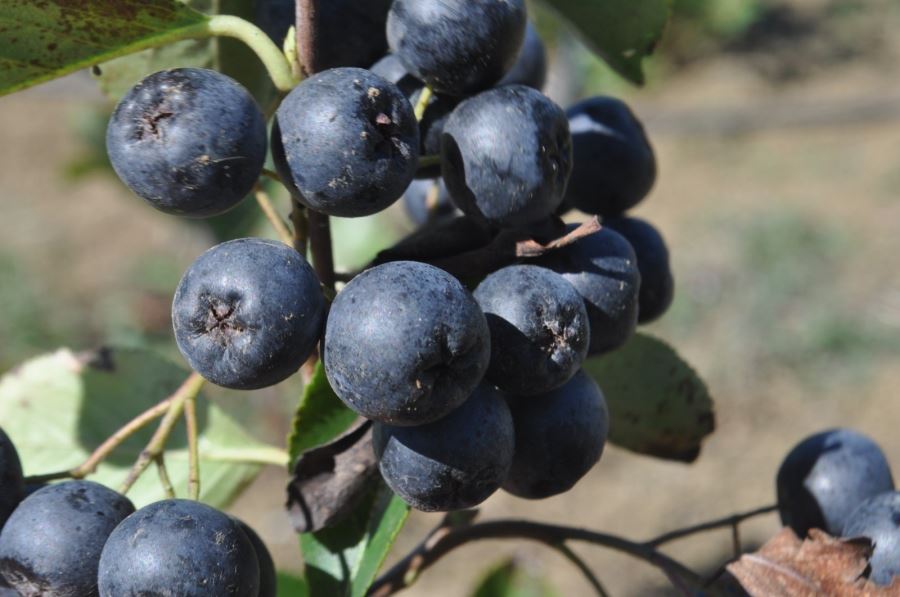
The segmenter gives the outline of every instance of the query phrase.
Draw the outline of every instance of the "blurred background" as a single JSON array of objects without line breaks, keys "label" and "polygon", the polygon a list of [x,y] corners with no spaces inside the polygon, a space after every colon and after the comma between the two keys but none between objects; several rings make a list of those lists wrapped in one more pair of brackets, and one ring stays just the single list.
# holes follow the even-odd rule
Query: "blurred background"
[{"label": "blurred background", "polygon": [[[839,424],[854,427],[874,437],[900,463],[900,399],[900,71],[900,4],[891,0],[675,0],[675,17],[648,68],[648,86],[631,88],[591,55],[554,16],[535,6],[532,14],[549,47],[552,67],[547,92],[565,107],[581,97],[608,93],[626,99],[645,123],[661,170],[655,190],[634,214],[655,223],[670,243],[677,295],[670,313],[646,330],[671,342],[705,379],[717,404],[718,429],[694,465],[664,463],[609,447],[600,464],[570,494],[534,504],[500,493],[485,504],[482,517],[518,516],[597,529],[635,539],[774,502],[774,474],[787,449],[809,433]],[[212,224],[187,222],[153,211],[120,184],[107,165],[102,138],[111,108],[87,73],[0,99],[0,372],[62,345],[78,350],[104,345],[152,346],[180,361],[170,330],[169,305],[174,287],[191,260],[222,237],[272,234],[252,201]],[[590,587],[557,552],[523,542],[480,544],[455,552],[423,576],[407,595],[469,596],[488,566],[512,558],[540,579],[526,594],[587,595]],[[232,507],[265,537],[282,569],[299,570],[303,563],[283,509],[286,473],[270,468]],[[338,267],[358,267],[413,228],[400,203],[374,218],[334,221]],[[228,408],[271,443],[283,443],[300,389],[295,381],[273,389],[228,397]],[[644,564],[595,547],[576,546],[613,596],[669,594],[665,578]],[[731,556],[731,538],[727,529],[672,544],[666,551],[697,569],[712,573]],[[414,513],[397,544],[397,556],[417,543],[440,517]],[[745,548],[756,547],[778,530],[777,516],[769,515],[742,526]],[[276,196],[281,211],[287,211],[287,197]]]}]

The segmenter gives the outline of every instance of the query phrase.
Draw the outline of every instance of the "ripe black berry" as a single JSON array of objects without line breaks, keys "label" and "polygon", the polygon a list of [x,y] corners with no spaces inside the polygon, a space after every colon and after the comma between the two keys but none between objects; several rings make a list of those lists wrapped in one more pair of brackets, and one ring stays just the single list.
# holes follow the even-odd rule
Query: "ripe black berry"
[{"label": "ripe black berry", "polygon": [[499,488],[507,474],[513,455],[514,437],[513,426],[508,407],[499,393],[488,385],[481,385],[463,405],[442,419],[426,425],[413,427],[397,427],[375,423],[373,442],[382,475],[393,491],[415,508],[426,511],[450,511],[473,507],[486,499]]},{"label": "ripe black berry", "polygon": [[0,534],[0,571],[12,587],[25,597],[67,597],[96,595],[98,565],[104,545],[116,526],[135,510],[127,498],[110,489],[91,481],[69,481],[46,486],[25,499],[14,512]]},{"label": "ripe black berry", "polygon": [[159,71],[142,80],[121,99],[109,123],[106,140],[110,160],[119,177],[138,195],[163,212],[191,217],[206,217],[220,214],[232,208],[246,196],[258,179],[266,156],[266,130],[264,117],[250,94],[234,80],[215,71],[193,68]]},{"label": "ripe black berry", "polygon": [[378,266],[357,276],[338,294],[329,313],[323,347],[323,358],[326,374],[337,395],[350,407],[365,417],[395,425],[418,425],[434,421],[446,415],[465,401],[484,376],[490,355],[490,337],[484,316],[471,294],[452,275],[429,265],[406,260]]},{"label": "ripe black berry", "polygon": [[284,100],[277,111],[277,126],[273,127],[272,142],[273,157],[281,177],[299,191],[299,199],[311,208],[330,215],[352,217],[370,215],[384,209],[400,197],[415,175],[419,154],[419,132],[412,105],[396,86],[367,70],[356,68],[336,68],[318,74],[302,82]]},{"label": "ripe black berry", "polygon": [[234,389],[255,389],[276,384],[296,372],[308,357],[320,338],[326,304],[318,280],[305,258],[290,247],[278,242],[249,238],[226,242],[210,249],[196,260],[184,275],[175,293],[172,310],[174,332],[180,350],[193,369],[213,383]]}]

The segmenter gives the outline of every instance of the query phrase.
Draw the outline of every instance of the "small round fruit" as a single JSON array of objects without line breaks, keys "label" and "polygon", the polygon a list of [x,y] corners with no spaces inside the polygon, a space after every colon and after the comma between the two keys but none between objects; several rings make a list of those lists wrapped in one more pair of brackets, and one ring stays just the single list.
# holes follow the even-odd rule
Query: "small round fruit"
[{"label": "small round fruit", "polygon": [[514,422],[516,444],[512,467],[502,488],[514,495],[529,499],[542,499],[563,493],[571,489],[600,459],[608,435],[609,417],[604,397],[596,384],[588,375],[580,371],[564,386],[542,395],[525,397],[510,397],[508,401]]},{"label": "small round fruit", "polygon": [[844,526],[841,536],[846,538],[859,537],[867,537],[874,543],[874,550],[869,562],[870,571],[869,578],[878,585],[890,585],[894,576],[900,574],[900,492],[890,491],[870,498],[862,502],[849,516]]},{"label": "small round fruit", "polygon": [[674,297],[674,279],[672,273],[667,245],[657,229],[644,220],[630,217],[604,219],[603,226],[616,231],[623,236],[634,249],[641,280],[640,286],[638,314],[638,324],[645,324],[654,321],[663,315],[671,305]]},{"label": "small round fruit", "polygon": [[523,395],[541,394],[565,384],[579,369],[587,354],[590,336],[590,327],[584,301],[575,288],[559,275],[547,269],[533,265],[516,265],[503,268],[488,276],[477,288],[473,294],[485,314],[491,334],[491,359],[486,378],[503,391]]},{"label": "small round fruit", "polygon": [[499,81],[514,64],[523,41],[527,19],[525,0],[395,0],[388,15],[387,28],[389,45],[408,70],[438,92],[454,95],[466,95],[486,89]]},{"label": "small round fruit", "polygon": [[616,216],[635,206],[649,193],[656,180],[656,163],[654,153],[642,125],[627,105],[617,99],[609,97],[594,97],[575,105],[567,111],[574,150],[574,166],[566,195],[566,203],[586,213],[607,216]]},{"label": "small round fruit", "polygon": [[419,129],[412,107],[398,87],[367,70],[356,68],[335,68],[310,77],[293,89],[278,108],[272,136],[272,150],[275,163],[281,177],[299,191],[298,199],[310,208],[329,215],[348,217],[367,216],[383,210],[400,197],[414,177],[419,159]]},{"label": "small round fruit", "polygon": [[10,515],[25,496],[25,488],[21,463],[16,448],[6,433],[0,427],[0,530]]},{"label": "small round fruit", "polygon": [[783,525],[790,526],[801,539],[814,527],[835,536],[840,534],[853,510],[866,499],[894,489],[894,483],[888,463],[879,446],[870,438],[849,429],[834,429],[812,435],[799,443],[786,456],[777,473],[776,482],[778,507]]},{"label": "small round fruit", "polygon": [[[642,283],[638,262],[632,246],[618,232],[605,228],[561,249],[552,252],[536,262],[558,273],[575,288],[584,300],[590,323],[591,334],[589,354],[600,354],[614,350],[624,344],[634,333],[638,317],[639,294]],[[570,225],[569,232],[576,226]]]},{"label": "small round fruit", "polygon": [[191,367],[209,381],[228,388],[248,390],[274,385],[295,373],[312,352],[321,335],[326,304],[318,280],[305,258],[292,248],[278,242],[248,238],[227,242],[213,247],[198,258],[185,273],[175,293],[172,310],[174,332],[179,348]]},{"label": "small round fruit", "polygon": [[176,595],[180,597],[203,597],[225,595],[236,597],[257,597],[259,593],[259,563],[251,541],[229,516],[207,505],[189,500],[170,499],[154,503],[141,509],[124,520],[110,535],[101,555],[99,567],[99,597],[116,597],[154,595]]},{"label": "small round fruit", "polygon": [[116,526],[134,511],[134,506],[127,498],[114,491],[94,482],[79,480],[49,485],[39,490],[24,500],[14,512],[0,534],[0,573],[23,597],[76,597],[96,595],[98,565],[104,545]]},{"label": "small round fruit", "polygon": [[527,26],[523,44],[514,65],[497,85],[523,84],[541,91],[544,86],[547,74],[547,63],[545,46],[533,24],[529,22]]},{"label": "small round fruit", "polygon": [[192,217],[207,217],[224,213],[239,203],[250,191],[259,178],[266,155],[266,129],[264,117],[251,95],[234,80],[215,71],[195,68],[182,68],[157,72],[143,79],[120,100],[108,125],[106,143],[111,164],[120,178],[129,188],[156,208],[167,213]]},{"label": "small round fruit", "polygon": [[563,110],[538,91],[522,85],[511,85],[490,90],[462,102],[451,114],[444,128],[442,140],[442,173],[453,200],[464,213],[498,227],[521,227],[541,220],[554,213],[561,203],[572,168],[572,146],[568,123]]},{"label": "small round fruit", "polygon": [[414,508],[428,512],[457,510],[474,507],[485,500],[500,487],[508,471],[513,457],[514,433],[508,406],[496,390],[485,384],[478,387],[463,405],[442,419],[426,425],[413,427],[398,427],[375,423],[373,441],[382,476],[393,491]]},{"label": "small round fruit", "polygon": [[349,407],[365,417],[394,425],[420,425],[434,421],[446,415],[465,401],[484,376],[490,356],[490,336],[484,316],[471,294],[452,276],[430,265],[408,261],[398,261],[377,266],[357,276],[338,294],[329,312],[323,348],[323,362],[328,379],[335,392]]},{"label": "small round fruit", "polygon": [[258,597],[276,597],[277,593],[277,574],[275,565],[270,552],[258,534],[248,525],[235,517],[231,517],[232,521],[236,523],[250,541],[256,554],[259,566],[259,590]]}]

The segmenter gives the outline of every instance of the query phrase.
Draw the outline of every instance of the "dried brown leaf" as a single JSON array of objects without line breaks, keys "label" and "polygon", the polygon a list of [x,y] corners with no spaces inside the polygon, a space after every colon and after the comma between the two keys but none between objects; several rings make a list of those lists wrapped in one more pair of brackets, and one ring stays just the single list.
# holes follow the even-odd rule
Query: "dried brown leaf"
[{"label": "dried brown leaf", "polygon": [[812,530],[808,539],[801,541],[790,528],[785,528],[757,551],[751,554],[746,554],[726,568],[749,594],[755,597],[813,597],[824,596],[871,597],[900,596],[900,580],[895,580],[891,587],[881,587],[867,581],[864,577],[872,550],[872,543],[866,538],[845,540],[834,538],[818,530]]}]

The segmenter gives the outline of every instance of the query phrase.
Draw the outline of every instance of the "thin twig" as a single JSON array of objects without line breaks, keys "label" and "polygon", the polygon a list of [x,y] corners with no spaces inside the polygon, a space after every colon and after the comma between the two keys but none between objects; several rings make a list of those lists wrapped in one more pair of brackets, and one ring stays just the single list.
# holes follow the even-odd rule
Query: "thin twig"
[{"label": "thin twig", "polygon": [[707,531],[728,527],[733,527],[741,523],[746,520],[759,516],[771,513],[777,510],[777,505],[771,505],[745,512],[735,514],[703,523],[668,532],[646,542],[646,545],[653,547],[658,547],[662,545],[688,536]]},{"label": "thin twig", "polygon": [[263,189],[261,185],[257,185],[254,194],[258,204],[280,239],[285,244],[292,245],[293,241],[293,234],[290,229],[290,227],[274,206],[268,193]]},{"label": "thin twig", "polygon": [[702,583],[701,577],[679,562],[660,552],[649,544],[639,543],[615,536],[572,527],[568,527],[518,520],[497,520],[449,530],[441,530],[440,534],[433,534],[417,548],[378,579],[369,590],[369,596],[385,597],[405,588],[425,570],[451,551],[470,542],[488,539],[526,539],[540,542],[555,547],[567,541],[580,541],[611,548],[645,561],[659,568],[668,576],[675,587],[684,594],[691,594],[692,590],[700,587]]},{"label": "thin twig", "polygon": [[95,472],[98,466],[116,449],[130,437],[156,419],[163,416],[168,409],[173,398],[169,397],[140,414],[118,430],[101,444],[89,457],[84,463],[67,471],[27,477],[25,483],[38,484],[61,479],[82,479]]},{"label": "thin twig", "polygon": [[190,397],[198,394],[205,380],[194,371],[173,395],[166,412],[158,428],[147,445],[142,452],[130,471],[126,479],[119,488],[119,493],[126,494],[151,463],[157,455],[163,453],[167,441],[171,433],[181,416],[186,402]]},{"label": "thin twig", "polygon": [[425,86],[420,93],[418,100],[414,108],[414,113],[417,121],[421,121],[423,118],[426,110],[433,96],[433,91],[431,87]]},{"label": "thin twig", "polygon": [[263,168],[260,175],[267,177],[277,183],[284,185],[284,183],[280,175],[275,171],[267,168]]},{"label": "thin twig", "polygon": [[189,467],[188,484],[188,491],[190,499],[195,500],[200,500],[200,472],[198,438],[198,430],[196,410],[196,394],[186,399],[184,410],[188,443],[188,462]]},{"label": "thin twig", "polygon": [[581,557],[565,544],[560,544],[555,546],[558,551],[578,568],[586,579],[591,585],[599,597],[608,597],[608,593],[594,573]]},{"label": "thin twig", "polygon": [[165,494],[168,499],[174,499],[176,496],[175,491],[167,470],[165,463],[164,455],[160,452],[154,459],[157,466],[160,482],[163,488]]}]

